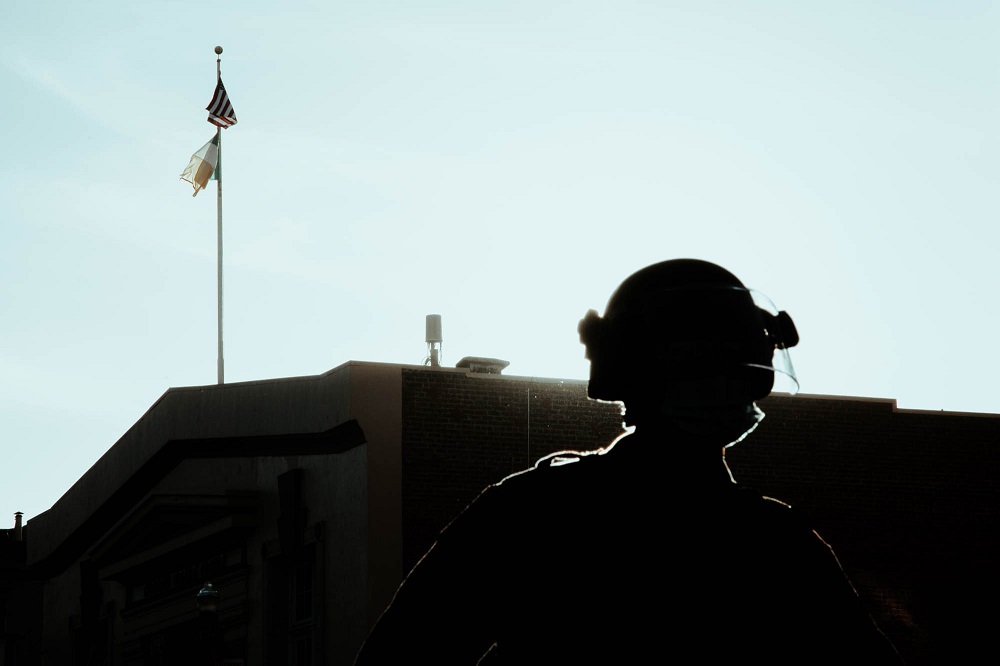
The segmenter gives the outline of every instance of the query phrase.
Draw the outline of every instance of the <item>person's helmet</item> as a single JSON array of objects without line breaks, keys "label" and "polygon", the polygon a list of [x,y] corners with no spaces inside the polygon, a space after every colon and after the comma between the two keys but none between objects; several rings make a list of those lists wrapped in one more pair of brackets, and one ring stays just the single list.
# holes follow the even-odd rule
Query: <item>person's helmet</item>
[{"label": "person's helmet", "polygon": [[591,309],[577,327],[591,363],[591,377],[587,395],[596,399],[639,403],[645,396],[698,402],[700,391],[708,400],[753,401],[764,397],[773,390],[776,371],[789,379],[792,394],[799,386],[786,350],[799,342],[795,327],[787,312],[777,310],[764,295],[746,288],[734,275],[716,264],[694,259],[675,259],[647,266],[627,278],[610,297],[603,318]]}]

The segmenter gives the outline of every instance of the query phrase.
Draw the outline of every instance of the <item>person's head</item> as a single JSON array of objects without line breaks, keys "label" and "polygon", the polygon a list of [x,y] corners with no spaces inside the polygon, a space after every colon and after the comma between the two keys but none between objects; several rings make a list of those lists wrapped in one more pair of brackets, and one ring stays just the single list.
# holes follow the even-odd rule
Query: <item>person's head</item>
[{"label": "person's head", "polygon": [[590,398],[625,402],[627,419],[631,425],[676,414],[714,414],[752,409],[755,402],[771,393],[776,370],[795,378],[785,350],[799,342],[794,325],[787,313],[775,311],[766,298],[746,288],[733,274],[718,265],[695,259],[675,259],[647,266],[627,278],[610,297],[603,317],[591,309],[580,323],[579,332],[592,366],[588,391]]}]

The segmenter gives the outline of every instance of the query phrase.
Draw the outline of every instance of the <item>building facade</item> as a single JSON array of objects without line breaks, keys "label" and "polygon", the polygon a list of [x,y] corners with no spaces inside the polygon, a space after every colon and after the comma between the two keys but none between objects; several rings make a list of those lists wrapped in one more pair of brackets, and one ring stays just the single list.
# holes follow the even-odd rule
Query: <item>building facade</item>
[{"label": "building facade", "polygon": [[[47,511],[8,533],[0,546],[0,600],[5,622],[0,664],[225,664],[229,666],[348,664],[398,584],[446,523],[485,487],[557,450],[599,448],[623,433],[620,405],[587,400],[586,382],[501,375],[502,365],[482,359],[456,368],[349,362],[322,375],[169,390]],[[871,610],[910,664],[949,662],[983,647],[997,614],[977,604],[996,590],[987,561],[996,549],[997,491],[990,478],[1000,420],[997,416],[897,410],[893,401],[840,397],[774,395],[760,404],[768,416],[754,434],[726,454],[736,479],[801,509],[833,547]]]}]

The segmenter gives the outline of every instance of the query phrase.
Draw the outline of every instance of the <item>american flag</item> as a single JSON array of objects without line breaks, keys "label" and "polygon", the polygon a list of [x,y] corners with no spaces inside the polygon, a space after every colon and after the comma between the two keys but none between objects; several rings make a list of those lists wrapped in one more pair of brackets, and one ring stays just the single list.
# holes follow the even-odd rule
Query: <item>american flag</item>
[{"label": "american flag", "polygon": [[237,123],[235,113],[220,76],[212,101],[206,108],[210,113],[206,121],[223,128],[227,128]]}]

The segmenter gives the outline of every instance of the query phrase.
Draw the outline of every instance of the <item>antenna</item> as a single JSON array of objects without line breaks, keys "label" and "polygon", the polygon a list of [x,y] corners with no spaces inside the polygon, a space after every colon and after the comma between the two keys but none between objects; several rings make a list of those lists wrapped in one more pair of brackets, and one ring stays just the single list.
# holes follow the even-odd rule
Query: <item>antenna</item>
[{"label": "antenna", "polygon": [[428,346],[428,355],[423,364],[434,367],[440,367],[442,338],[442,319],[440,314],[428,314],[426,317],[426,332],[425,339]]}]

